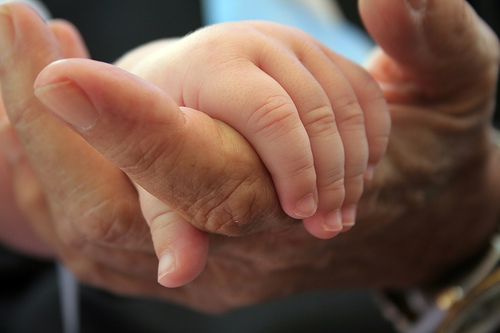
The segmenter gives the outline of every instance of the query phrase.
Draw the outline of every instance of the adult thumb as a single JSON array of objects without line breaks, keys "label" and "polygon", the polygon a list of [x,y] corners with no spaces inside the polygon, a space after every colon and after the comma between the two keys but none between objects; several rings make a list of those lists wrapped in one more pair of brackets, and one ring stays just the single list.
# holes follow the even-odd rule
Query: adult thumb
[{"label": "adult thumb", "polygon": [[489,71],[495,77],[495,70],[490,71],[492,63],[497,65],[499,56],[499,48],[497,39],[494,33],[478,16],[466,1],[458,0],[360,0],[359,5],[361,15],[369,33],[381,47],[386,54],[396,63],[401,77],[411,76],[410,81],[424,85],[428,85],[431,90],[438,88],[439,92],[455,88],[471,80],[473,76],[484,75]]},{"label": "adult thumb", "polygon": [[281,209],[269,175],[250,145],[235,131],[226,125],[195,110],[180,107],[159,88],[131,74],[111,65],[83,59],[72,59],[55,62],[42,71],[35,82],[36,95],[45,106],[144,189],[167,205],[200,230],[230,235],[240,235],[294,223]]}]

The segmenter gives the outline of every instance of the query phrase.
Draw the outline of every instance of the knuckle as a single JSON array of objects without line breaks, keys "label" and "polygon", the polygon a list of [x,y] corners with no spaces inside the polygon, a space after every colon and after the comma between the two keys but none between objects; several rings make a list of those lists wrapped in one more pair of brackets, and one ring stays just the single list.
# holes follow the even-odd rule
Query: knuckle
[{"label": "knuckle", "polygon": [[336,118],[329,105],[325,105],[313,109],[307,112],[302,115],[302,121],[310,136],[321,136],[324,134],[329,134],[336,130]]},{"label": "knuckle", "polygon": [[365,119],[363,114],[360,109],[359,111],[348,112],[347,111],[343,118],[339,120],[342,122],[343,127],[347,127],[353,130],[359,129],[360,128],[364,129],[365,121]]},{"label": "knuckle", "polygon": [[121,145],[117,145],[111,148],[105,155],[109,156],[110,160],[117,161],[117,166],[127,174],[139,178],[144,178],[151,177],[160,167],[157,162],[165,150],[171,148],[163,143],[164,140],[155,140],[153,135],[136,141],[132,140],[128,140]]},{"label": "knuckle", "polygon": [[280,95],[274,95],[276,96],[271,96],[266,99],[263,104],[254,111],[250,119],[250,123],[256,124],[256,133],[269,137],[278,135],[279,136],[286,134],[290,128],[296,126],[294,125],[296,113],[293,112],[294,106],[293,102],[288,97]]},{"label": "knuckle", "polygon": [[353,130],[361,128],[364,128],[365,122],[365,118],[359,105],[358,101],[355,99],[349,99],[339,102],[335,107],[335,112],[338,124],[344,129],[348,130],[352,129]]},{"label": "knuckle", "polygon": [[344,181],[345,175],[344,164],[340,164],[335,167],[329,169],[322,172],[320,176],[317,181],[319,187],[324,188],[335,188],[339,187],[339,188],[344,186]]},{"label": "knuckle", "polygon": [[117,198],[109,198],[102,201],[96,205],[88,209],[76,219],[73,223],[77,229],[88,242],[105,243],[117,243],[122,239],[126,239],[129,234],[132,230],[135,214],[132,210],[133,209],[129,203]]},{"label": "knuckle", "polygon": [[88,241],[82,235],[71,228],[71,223],[67,221],[62,221],[64,222],[57,225],[57,231],[59,238],[64,245],[69,248],[73,250],[81,251],[85,249],[88,245]]},{"label": "knuckle", "polygon": [[14,128],[19,129],[29,128],[30,125],[36,123],[42,115],[44,113],[40,113],[40,104],[36,101],[34,97],[28,94],[20,96],[19,97],[20,91],[11,92],[6,89],[5,95],[4,104],[9,116],[10,121]]},{"label": "knuckle", "polygon": [[259,228],[262,222],[262,218],[261,214],[266,214],[263,210],[262,203],[252,189],[255,180],[248,179],[238,181],[234,180],[228,181],[218,190],[202,197],[198,199],[191,208],[193,213],[193,222],[207,231],[230,236],[234,236],[251,233],[254,230]]},{"label": "knuckle", "polygon": [[[219,258],[211,258],[207,266],[208,270],[214,275],[218,276],[218,285],[224,286],[223,291],[217,295],[221,304],[222,313],[227,309],[232,309],[250,305],[270,299],[276,294],[275,288],[270,286],[263,288],[263,286],[268,286],[268,284],[261,284],[257,285],[246,283],[242,289],[242,284],[237,282],[246,281],[249,276],[255,275],[255,272],[248,268],[243,268],[240,263],[235,262],[235,258]],[[250,264],[251,268],[258,269],[252,264]]]},{"label": "knuckle", "polygon": [[123,283],[116,283],[116,279],[110,275],[109,270],[105,267],[93,261],[84,261],[80,260],[78,264],[70,268],[76,279],[84,284],[97,288],[106,290],[117,295],[126,295],[131,294],[129,287],[124,285],[123,281],[119,281]]},{"label": "knuckle", "polygon": [[335,179],[331,179],[330,181],[326,182],[321,185],[321,190],[325,192],[324,193],[325,197],[328,197],[337,198],[333,201],[335,201],[340,198],[340,199],[344,199],[345,198],[346,190],[346,185],[343,177],[338,179],[338,177]]},{"label": "knuckle", "polygon": [[[23,186],[17,191],[16,196],[17,204],[21,210],[23,212],[29,217],[38,215],[42,215],[44,211],[48,209],[48,204],[46,196],[41,184],[37,181],[32,180],[29,184],[29,186]],[[23,155],[22,159],[24,160],[27,158]]]},{"label": "knuckle", "polygon": [[235,201],[231,197],[219,199],[211,200],[203,205],[195,216],[195,220],[203,220],[204,228],[209,232],[221,234],[229,236],[236,236],[248,232],[248,229],[256,226],[251,223],[252,219],[252,214],[254,203],[254,199],[249,196],[242,197],[238,196],[240,201],[236,203],[236,207],[233,203]]},{"label": "knuckle", "polygon": [[84,283],[92,286],[101,287],[105,286],[105,279],[102,271],[98,265],[91,262],[85,262],[80,260],[77,264],[73,263],[70,267],[72,272],[75,276],[77,280]]},{"label": "knuckle", "polygon": [[287,179],[300,179],[305,182],[313,182],[317,181],[315,170],[314,160],[307,157],[303,155],[304,156],[294,161],[295,164],[293,168],[282,168],[286,171]]}]

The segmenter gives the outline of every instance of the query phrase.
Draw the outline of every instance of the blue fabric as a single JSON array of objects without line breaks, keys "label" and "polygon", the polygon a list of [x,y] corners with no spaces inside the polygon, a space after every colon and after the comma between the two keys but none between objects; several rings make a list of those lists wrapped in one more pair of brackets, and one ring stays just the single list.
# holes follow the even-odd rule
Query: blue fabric
[{"label": "blue fabric", "polygon": [[309,33],[333,50],[358,63],[363,63],[374,45],[371,39],[353,25],[342,19],[334,18],[326,20],[318,18],[313,11],[305,7],[302,3],[291,0],[202,0],[203,15],[206,24],[212,24],[230,21],[249,20],[262,20],[271,21],[293,26]]}]

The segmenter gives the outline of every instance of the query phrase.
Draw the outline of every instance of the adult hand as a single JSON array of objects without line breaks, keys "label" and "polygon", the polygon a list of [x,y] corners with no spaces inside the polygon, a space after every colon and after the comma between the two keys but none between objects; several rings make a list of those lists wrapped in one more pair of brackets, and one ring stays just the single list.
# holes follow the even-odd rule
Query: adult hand
[{"label": "adult hand", "polygon": [[[295,28],[265,21],[245,21],[219,24],[203,28],[174,43],[167,41],[148,44],[130,52],[118,61],[117,65],[156,85],[172,97],[177,104],[199,110],[233,127],[253,146],[272,176],[283,209],[291,217],[302,219],[307,230],[318,238],[330,238],[354,226],[357,205],[363,189],[365,171],[371,176],[373,169],[385,152],[390,125],[386,104],[378,86],[362,68],[329,50],[311,36]],[[110,138],[108,143],[95,141],[93,133],[88,131],[81,135],[103,152],[103,148],[124,144],[120,137]],[[54,80],[65,72],[49,74],[49,69],[43,72]],[[205,225],[189,220],[198,227],[205,230]],[[91,129],[103,132],[105,126],[98,123],[99,129]],[[156,190],[145,188],[155,195]],[[73,72],[67,64],[66,72]],[[163,194],[156,196],[165,201]]]},{"label": "adult hand", "polygon": [[[203,230],[228,234],[246,232],[284,225],[291,220],[277,215],[282,213],[273,203],[275,198],[266,173],[250,146],[233,130],[195,110],[181,109],[166,95],[153,86],[111,66],[89,61],[75,60],[55,63],[43,70],[35,84],[37,96],[117,166],[145,189],[139,188],[143,212],[152,230],[155,249],[160,261],[160,277],[162,284],[171,287],[186,283],[195,277],[203,267],[206,250],[206,235],[185,222],[183,217]],[[249,31],[256,41],[253,49],[266,51],[270,40],[260,40],[253,30],[260,29],[272,36],[281,28],[282,40],[290,44],[278,56],[273,52],[272,57],[281,58],[286,62],[296,47],[297,56],[309,63],[308,70],[297,60],[291,62],[292,74],[306,76],[300,80],[302,85],[311,86],[311,91],[306,93],[307,99],[317,95],[318,102],[325,103],[319,110],[314,104],[311,111],[296,87],[291,86],[291,97],[301,105],[298,111],[306,114],[301,116],[311,129],[311,145],[320,150],[330,147],[327,139],[342,145],[334,125],[323,133],[321,123],[333,124],[332,107],[338,115],[339,130],[345,136],[346,162],[335,154],[330,158],[315,157],[322,173],[319,181],[322,195],[340,198],[333,203],[340,206],[343,201],[344,167],[346,171],[347,206],[355,205],[361,193],[363,176],[367,162],[375,164],[384,152],[388,125],[385,104],[377,87],[366,73],[350,62],[343,60],[347,80],[333,64],[334,53],[322,53],[320,43],[312,44],[313,50],[303,46],[315,41],[309,36],[299,37],[287,28],[273,25],[244,23],[240,25],[243,32]],[[225,60],[228,56],[221,53],[219,62],[205,64],[202,68],[220,68],[223,64],[235,75],[254,74],[252,87],[263,88],[259,85],[265,81],[272,86],[274,81],[257,67],[255,61],[264,67],[266,61],[276,64],[278,59],[271,61],[269,53],[253,52],[249,55],[239,49],[242,33],[228,40],[235,41],[235,52],[241,52],[242,56],[235,64],[247,63],[242,68],[228,65]],[[288,97],[281,87],[274,87],[275,91],[265,88],[263,97],[259,97],[262,91],[246,93],[266,102],[282,93],[281,100]],[[15,125],[27,117],[23,108],[11,105],[6,101]],[[320,83],[327,87],[337,86],[331,94],[324,91],[307,70],[317,74]],[[208,93],[195,84],[191,90],[181,91],[184,95],[196,93],[203,95]],[[165,75],[183,87],[190,80],[173,77],[166,70]],[[357,96],[370,124],[365,130]],[[328,201],[323,197],[322,214],[328,215]],[[50,45],[49,39],[37,37],[39,45]],[[215,103],[208,97],[199,97],[198,103]],[[322,228],[323,221],[319,221],[320,235],[332,236]],[[369,138],[371,152],[368,159],[365,135]],[[279,77],[291,72],[281,69],[273,74]],[[260,57],[253,62],[245,58],[254,53]],[[226,112],[224,120],[235,119],[235,114]],[[273,114],[267,104],[257,109]],[[210,44],[214,41],[213,31],[205,44]],[[182,56],[183,62],[193,64],[193,60]],[[187,45],[198,39],[191,35]],[[163,59],[171,59],[170,54],[162,54]],[[23,43],[37,45],[27,38]],[[281,116],[269,122],[274,126]],[[327,120],[322,116],[326,112],[332,119]],[[251,216],[258,211],[259,220]],[[177,48],[184,49],[187,44],[181,44]],[[174,96],[179,92],[166,90]],[[232,27],[226,26],[224,31],[231,31]],[[187,106],[193,105],[184,97]],[[285,136],[293,135],[286,130]],[[217,30],[215,38],[222,33]],[[299,171],[305,168],[300,163]],[[22,25],[19,34],[23,36]]]},{"label": "adult hand", "polygon": [[[172,290],[155,288],[153,284],[123,283],[118,291],[134,294],[153,295],[209,311],[217,311],[313,288],[344,286],[406,287],[431,280],[451,266],[481,248],[494,228],[498,212],[499,192],[499,157],[489,139],[489,118],[492,108],[498,62],[498,42],[463,1],[428,1],[426,10],[415,11],[406,1],[365,0],[360,4],[369,30],[385,50],[372,63],[372,72],[382,85],[391,106],[394,128],[388,155],[376,171],[375,178],[361,202],[359,223],[353,230],[331,241],[321,241],[311,238],[299,225],[281,233],[261,233],[233,240],[214,235],[206,271],[196,280],[184,287]],[[430,57],[443,40],[448,42],[439,56]],[[424,35],[408,45],[407,39]],[[455,67],[442,65],[447,63],[468,65]],[[410,57],[419,50],[420,60]],[[452,13],[461,13],[459,21]],[[460,78],[459,83],[446,77]],[[458,43],[475,47],[462,48]],[[469,70],[472,63],[476,71]],[[419,24],[413,25],[416,16]]]},{"label": "adult hand", "polygon": [[[19,203],[34,227],[55,250],[57,254],[82,280],[114,289],[132,285],[133,290],[141,289],[139,282],[116,284],[117,275],[123,274],[120,280],[147,278],[149,284],[158,266],[151,240],[151,233],[139,205],[137,190],[127,176],[49,114],[33,94],[33,83],[39,72],[52,61],[65,57],[86,57],[86,52],[80,38],[74,28],[64,22],[52,23],[53,31],[28,7],[18,4],[10,4],[1,8],[1,80],[5,106],[11,121],[35,172],[27,167],[19,167],[24,158],[12,162],[12,178]],[[224,227],[236,229],[225,231],[237,233],[239,225],[233,221],[241,221],[241,232],[249,232],[257,230],[267,223],[274,227],[296,224],[294,220],[286,216],[279,206],[269,175],[250,146],[233,130],[221,123],[211,120],[205,126],[193,127],[188,131],[173,131],[163,138],[165,152],[179,152],[170,156],[172,164],[180,167],[170,174],[158,173],[159,178],[151,177],[149,181],[156,184],[169,184],[171,191],[186,188],[180,202],[188,202],[211,219],[214,230],[223,229],[225,222],[232,221]],[[207,248],[207,235],[193,227],[173,213],[164,212],[173,222],[168,233],[168,243],[178,257],[176,270],[165,284],[172,286],[185,283],[198,274],[204,266]],[[14,130],[6,128],[3,135],[4,150],[16,150]],[[179,150],[180,141],[188,146],[197,145],[194,149]],[[154,207],[150,207],[148,217],[154,220]],[[173,108],[166,97],[162,97],[166,102],[162,107]],[[153,117],[144,126],[152,126],[157,119]],[[125,88],[138,88],[137,81],[133,82]],[[141,87],[147,91],[151,85]],[[172,116],[173,121],[183,120]],[[152,89],[149,96],[158,90]]]},{"label": "adult hand", "polygon": [[[7,211],[15,211],[15,205],[2,211],[1,223],[16,236],[12,245],[37,255],[55,255],[84,280],[97,284],[101,281],[124,281],[123,275],[130,274],[136,278],[156,272],[157,260],[152,248],[149,230],[141,214],[134,187],[123,177],[112,171],[106,161],[93,152],[85,143],[50,116],[42,114],[43,107],[33,95],[33,82],[40,70],[53,60],[63,57],[88,57],[87,51],[74,27],[65,21],[53,21],[48,28],[33,10],[22,4],[9,4],[1,7],[0,14],[1,42],[0,68],[2,92],[6,109],[11,116],[17,113],[27,115],[22,121],[20,116],[14,118],[17,134],[5,118],[0,139],[6,161],[10,167],[11,187],[2,188],[2,204],[9,200],[11,190],[24,217],[11,219],[3,213]],[[39,240],[36,247],[31,246],[33,237],[21,222],[29,222],[43,242]],[[121,195],[118,199],[105,185],[108,181]],[[21,139],[24,149],[18,140],[17,135]],[[131,266],[139,268],[130,271]],[[3,179],[10,175],[2,174]]]},{"label": "adult hand", "polygon": [[227,286],[219,285],[221,307],[230,307],[309,289],[353,286],[398,289],[405,289],[432,283],[488,247],[489,238],[497,228],[500,215],[500,151],[493,140],[491,118],[494,107],[500,52],[499,40],[465,1],[447,0],[408,1],[404,0],[360,0],[360,9],[368,31],[381,47],[373,58],[368,68],[382,88],[388,101],[393,125],[387,153],[375,171],[374,180],[367,186],[360,202],[358,219],[356,227],[332,240],[322,242],[308,238],[298,227],[278,235],[253,235],[240,239],[237,245],[225,240],[213,247],[206,271],[189,288],[208,280],[211,266],[221,270],[219,277]]},{"label": "adult hand", "polygon": [[279,235],[260,234],[242,238],[235,245],[226,239],[212,245],[206,272],[187,287],[194,288],[205,281],[209,286],[211,269],[218,269],[218,299],[221,308],[250,303],[309,289],[354,286],[396,289],[424,285],[446,275],[451,268],[476,255],[487,246],[489,238],[497,227],[500,214],[500,153],[492,138],[491,114],[494,108],[500,49],[497,38],[465,1],[447,0],[430,0],[426,1],[362,0],[360,9],[369,32],[381,46],[368,68],[380,84],[388,101],[393,125],[388,152],[376,169],[374,180],[367,187],[360,203],[358,221],[356,227],[332,240],[320,241],[309,238],[298,226]]}]

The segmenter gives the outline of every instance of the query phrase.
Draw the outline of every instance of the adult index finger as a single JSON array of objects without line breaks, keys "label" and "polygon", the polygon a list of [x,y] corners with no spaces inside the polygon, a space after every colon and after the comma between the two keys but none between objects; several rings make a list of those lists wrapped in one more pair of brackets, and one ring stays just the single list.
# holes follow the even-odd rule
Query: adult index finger
[{"label": "adult index finger", "polygon": [[64,56],[56,38],[42,19],[29,6],[13,3],[2,6],[0,18],[0,60],[0,77],[4,102],[11,121],[31,163],[41,181],[51,209],[54,221],[72,226],[81,239],[103,243],[124,244],[131,248],[151,249],[151,244],[144,235],[148,233],[148,228],[141,214],[136,192],[134,187],[122,172],[104,159],[82,140],[51,116],[33,94],[33,84],[38,73],[51,62]]}]

